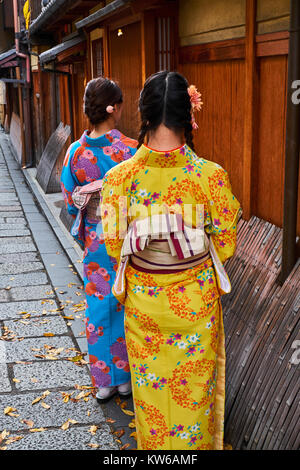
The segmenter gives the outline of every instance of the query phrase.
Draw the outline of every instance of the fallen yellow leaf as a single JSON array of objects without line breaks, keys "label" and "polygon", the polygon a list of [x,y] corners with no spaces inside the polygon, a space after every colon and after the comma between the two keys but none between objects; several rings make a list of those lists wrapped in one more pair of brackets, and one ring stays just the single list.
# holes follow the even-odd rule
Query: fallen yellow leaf
[{"label": "fallen yellow leaf", "polygon": [[98,448],[101,446],[99,444],[93,443],[89,443],[86,445],[92,448]]},{"label": "fallen yellow leaf", "polygon": [[68,419],[61,427],[61,429],[66,430],[69,428],[70,424],[75,424],[79,423],[77,421],[72,419]]},{"label": "fallen yellow leaf", "polygon": [[51,392],[47,390],[48,391],[46,391],[39,397],[38,397],[32,401],[32,405],[38,402],[43,399],[51,393]]},{"label": "fallen yellow leaf", "polygon": [[89,432],[93,435],[95,435],[98,428],[96,425],[94,425],[89,428]]},{"label": "fallen yellow leaf", "polygon": [[70,424],[69,420],[65,422],[61,427],[61,429],[66,430],[69,428]]},{"label": "fallen yellow leaf", "polygon": [[52,337],[55,335],[52,333],[44,333],[43,336],[48,337]]},{"label": "fallen yellow leaf", "polygon": [[23,438],[23,436],[13,436],[15,437],[8,438],[5,444],[8,445]]},{"label": "fallen yellow leaf", "polygon": [[4,414],[6,415],[11,413],[15,411],[16,411],[16,409],[12,407],[6,407],[4,410]]},{"label": "fallen yellow leaf", "polygon": [[107,423],[111,423],[112,424],[116,422],[117,421],[110,418],[107,418],[106,421]]},{"label": "fallen yellow leaf", "polygon": [[28,430],[30,431],[28,432],[42,432],[46,430],[45,428],[33,428]]},{"label": "fallen yellow leaf", "polygon": [[117,437],[119,438],[123,436],[125,433],[124,429],[120,429],[122,430],[118,430],[113,433]]},{"label": "fallen yellow leaf", "polygon": [[129,410],[122,409],[122,410],[126,415],[130,416],[134,416],[134,412],[133,412]]},{"label": "fallen yellow leaf", "polygon": [[121,447],[120,450],[125,450],[131,446],[129,445],[131,444],[127,443]]},{"label": "fallen yellow leaf", "polygon": [[22,422],[28,426],[30,428],[32,428],[34,424],[35,423],[31,420],[23,419]]},{"label": "fallen yellow leaf", "polygon": [[43,402],[42,401],[41,406],[45,409],[50,409],[51,408],[50,405],[47,404]]},{"label": "fallen yellow leaf", "polygon": [[8,431],[4,430],[0,435],[0,444],[5,438],[6,440],[7,436],[11,433]]}]

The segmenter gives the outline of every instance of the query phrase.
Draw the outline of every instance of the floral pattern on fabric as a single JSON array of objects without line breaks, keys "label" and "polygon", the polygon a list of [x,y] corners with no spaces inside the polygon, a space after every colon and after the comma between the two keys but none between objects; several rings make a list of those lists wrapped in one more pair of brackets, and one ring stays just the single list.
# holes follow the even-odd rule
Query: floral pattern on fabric
[{"label": "floral pattern on fabric", "polygon": [[[151,450],[219,450],[223,448],[224,405],[225,401],[225,350],[224,331],[219,287],[211,258],[197,266],[180,272],[167,274],[150,274],[139,271],[129,264],[126,271],[125,334],[132,377],[133,395],[136,417],[138,449]],[[126,199],[128,207],[135,205],[142,208],[146,217],[167,206],[175,213],[183,214],[184,222],[196,226],[196,211],[184,214],[184,205],[203,204],[204,229],[212,239],[222,262],[231,257],[235,252],[237,224],[240,213],[240,205],[232,193],[226,171],[217,164],[198,157],[186,144],[179,149],[169,152],[157,152],[143,145],[131,160],[109,171],[104,180],[102,199],[103,203],[112,205],[111,209],[102,214],[104,239],[109,255],[119,260],[122,244],[122,238],[111,239],[110,234],[120,234],[119,220],[113,218],[113,211],[120,196]],[[133,211],[129,218],[128,224],[137,217]]]},{"label": "floral pattern on fabric", "polygon": [[[122,384],[130,380],[130,373],[126,347],[124,328],[124,308],[113,296],[111,290],[117,267],[117,261],[114,257],[107,255],[101,223],[97,223],[84,217],[84,240],[77,239],[84,249],[83,271],[84,277],[84,286],[87,304],[85,321],[92,380],[93,385],[97,387],[104,387]],[[76,186],[87,184],[104,176],[106,172],[118,163],[130,159],[136,151],[137,142],[124,136],[117,130],[113,130],[96,139],[91,139],[86,131],[80,139],[69,147],[64,162],[61,178],[61,186],[67,208],[69,213],[76,217],[77,209],[73,204],[72,193]]]}]

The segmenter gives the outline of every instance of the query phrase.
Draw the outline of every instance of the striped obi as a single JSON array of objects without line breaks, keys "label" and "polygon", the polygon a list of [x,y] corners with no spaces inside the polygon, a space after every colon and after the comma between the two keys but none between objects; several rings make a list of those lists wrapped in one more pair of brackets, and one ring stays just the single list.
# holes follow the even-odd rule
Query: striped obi
[{"label": "striped obi", "polygon": [[209,258],[209,242],[203,228],[193,228],[185,225],[180,214],[157,214],[142,220],[135,220],[130,226],[123,243],[122,252],[122,256],[131,256],[131,263],[133,266],[152,273],[158,272],[162,273],[177,272],[197,265]]},{"label": "striped obi", "polygon": [[222,293],[229,293],[231,290],[231,285],[227,274],[215,248],[212,238],[207,236],[203,226],[195,228],[185,225],[181,215],[177,214],[157,214],[141,220],[134,220],[130,225],[124,240],[121,252],[121,257],[113,288],[114,295],[122,300],[125,292],[125,272],[129,259],[132,266],[139,270],[150,273],[165,274],[177,272],[196,266],[211,258],[213,262],[215,270],[218,285]]}]

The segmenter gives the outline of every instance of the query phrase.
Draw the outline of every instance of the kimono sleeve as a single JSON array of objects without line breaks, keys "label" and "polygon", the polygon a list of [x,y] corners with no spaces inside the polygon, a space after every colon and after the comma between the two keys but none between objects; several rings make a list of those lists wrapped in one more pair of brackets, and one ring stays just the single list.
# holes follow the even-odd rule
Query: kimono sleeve
[{"label": "kimono sleeve", "polygon": [[234,254],[236,246],[236,242],[237,224],[242,212],[240,204],[232,192],[231,186],[227,172],[222,167],[215,165],[214,169],[208,177],[208,192],[209,196],[208,207],[208,215],[205,228],[206,232],[211,236],[218,254],[221,262],[223,263]]},{"label": "kimono sleeve", "polygon": [[77,214],[78,210],[75,206],[72,199],[72,194],[76,186],[80,185],[79,184],[76,177],[72,171],[71,163],[74,153],[76,149],[76,145],[72,144],[68,149],[64,160],[63,167],[61,175],[61,187],[66,207],[69,213],[75,218]]},{"label": "kimono sleeve", "polygon": [[106,175],[103,181],[100,204],[101,206],[101,214],[103,231],[105,244],[108,255],[114,258],[119,263],[124,238],[126,234],[127,228],[126,208],[127,200],[126,196],[123,195],[122,191],[123,185],[115,185],[112,183],[111,170]]}]

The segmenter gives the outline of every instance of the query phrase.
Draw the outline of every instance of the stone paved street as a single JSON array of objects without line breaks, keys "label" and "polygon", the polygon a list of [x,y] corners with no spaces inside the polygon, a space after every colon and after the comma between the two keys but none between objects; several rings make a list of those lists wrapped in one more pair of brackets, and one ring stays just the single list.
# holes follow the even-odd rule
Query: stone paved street
[{"label": "stone paved street", "polygon": [[[127,427],[133,417],[123,413],[119,403],[116,399],[101,408],[92,395],[91,386],[88,363],[87,348],[84,327],[84,296],[81,279],[63,248],[65,242],[61,244],[27,184],[22,170],[12,154],[8,136],[0,131],[0,328],[0,436],[6,430],[5,439],[0,440],[0,446],[10,450],[19,449],[81,450],[85,449],[116,450],[129,441],[134,448],[136,442],[128,437],[134,430]],[[125,406],[132,411],[132,400]],[[42,398],[33,404],[34,399]]]}]

